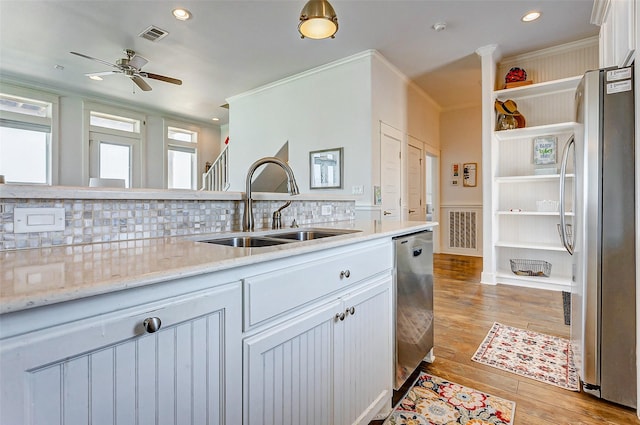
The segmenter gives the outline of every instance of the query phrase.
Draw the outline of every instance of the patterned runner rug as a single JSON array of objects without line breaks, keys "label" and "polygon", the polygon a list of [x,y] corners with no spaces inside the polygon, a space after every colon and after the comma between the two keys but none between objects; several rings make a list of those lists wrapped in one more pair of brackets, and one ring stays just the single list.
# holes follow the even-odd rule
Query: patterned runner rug
[{"label": "patterned runner rug", "polygon": [[486,425],[512,425],[515,409],[515,403],[511,401],[494,396],[450,382],[432,375],[421,373],[412,387],[384,423],[384,425],[446,425],[461,424]]},{"label": "patterned runner rug", "polygon": [[579,379],[574,363],[569,340],[532,331],[506,326],[495,322],[488,334],[473,356],[471,360],[490,366],[573,391],[579,391]]}]

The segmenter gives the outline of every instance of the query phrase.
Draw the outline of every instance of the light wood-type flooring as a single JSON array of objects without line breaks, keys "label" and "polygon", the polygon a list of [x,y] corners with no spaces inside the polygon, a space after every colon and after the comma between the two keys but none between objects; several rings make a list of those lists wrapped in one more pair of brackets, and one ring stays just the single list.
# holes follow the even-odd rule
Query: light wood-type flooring
[{"label": "light wood-type flooring", "polygon": [[[505,285],[484,285],[479,283],[482,266],[482,258],[436,254],[434,260],[435,361],[431,364],[423,362],[418,369],[456,383],[517,402],[514,425],[603,424],[640,424],[634,410],[613,404],[583,393],[573,392],[474,362],[471,358],[494,322],[562,337],[569,338],[569,326],[564,324],[561,292],[532,289]],[[394,394],[394,405],[414,381],[412,376],[404,388]],[[371,425],[383,423],[374,420]]]}]

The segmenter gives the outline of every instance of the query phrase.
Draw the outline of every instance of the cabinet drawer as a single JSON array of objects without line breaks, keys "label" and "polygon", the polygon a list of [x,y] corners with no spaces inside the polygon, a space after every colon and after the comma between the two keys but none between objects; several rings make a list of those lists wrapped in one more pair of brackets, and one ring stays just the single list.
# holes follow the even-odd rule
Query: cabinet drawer
[{"label": "cabinet drawer", "polygon": [[392,268],[392,253],[391,244],[384,244],[371,247],[367,247],[324,258],[263,274],[250,277],[244,279],[244,325],[245,331],[254,326],[269,319],[349,286],[376,274]]}]

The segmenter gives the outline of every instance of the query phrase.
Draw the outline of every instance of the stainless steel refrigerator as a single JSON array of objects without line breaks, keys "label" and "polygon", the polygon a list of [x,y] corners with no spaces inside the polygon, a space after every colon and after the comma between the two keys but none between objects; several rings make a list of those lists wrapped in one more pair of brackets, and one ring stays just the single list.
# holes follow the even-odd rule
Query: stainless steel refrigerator
[{"label": "stainless steel refrigerator", "polygon": [[636,255],[635,236],[635,161],[633,68],[591,70],[585,74],[576,92],[576,109],[579,128],[575,135],[574,150],[569,142],[565,148],[561,170],[561,229],[567,229],[564,202],[569,196],[565,192],[567,162],[573,159],[575,171],[573,233],[572,237],[561,231],[561,238],[565,246],[573,255],[573,278],[571,296],[571,338],[574,356],[584,391],[607,400],[630,407],[636,407],[636,286],[635,259]]}]

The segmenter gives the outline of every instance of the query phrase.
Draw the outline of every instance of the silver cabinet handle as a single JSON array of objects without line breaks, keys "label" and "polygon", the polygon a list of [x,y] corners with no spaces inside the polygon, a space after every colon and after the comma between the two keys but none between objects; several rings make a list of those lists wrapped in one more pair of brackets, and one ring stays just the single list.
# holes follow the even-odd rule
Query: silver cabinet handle
[{"label": "silver cabinet handle", "polygon": [[149,317],[144,320],[143,325],[147,333],[154,333],[159,330],[161,326],[161,322],[160,318],[156,317]]},{"label": "silver cabinet handle", "polygon": [[341,271],[340,274],[340,278],[349,278],[350,276],[350,270],[346,269],[348,270]]},{"label": "silver cabinet handle", "polygon": [[336,313],[335,318],[336,321],[341,320],[339,321],[343,321],[344,320],[346,316],[345,313]]},{"label": "silver cabinet handle", "polygon": [[388,211],[384,210],[386,211],[383,211],[383,215],[388,216],[386,215],[391,215],[392,213]]},{"label": "silver cabinet handle", "polygon": [[348,315],[348,314],[353,315],[355,314],[355,308],[356,307],[352,306],[351,307],[346,309],[345,313]]}]

